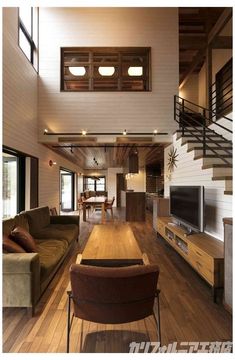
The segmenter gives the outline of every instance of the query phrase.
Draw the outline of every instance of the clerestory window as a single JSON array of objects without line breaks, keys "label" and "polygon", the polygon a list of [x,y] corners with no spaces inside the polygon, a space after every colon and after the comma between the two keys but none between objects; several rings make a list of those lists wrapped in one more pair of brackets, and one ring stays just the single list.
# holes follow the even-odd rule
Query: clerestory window
[{"label": "clerestory window", "polygon": [[71,47],[69,48],[61,48],[61,91],[150,91],[150,48],[142,47],[135,48],[133,47],[109,47],[105,48],[101,47],[88,48],[84,47]]}]

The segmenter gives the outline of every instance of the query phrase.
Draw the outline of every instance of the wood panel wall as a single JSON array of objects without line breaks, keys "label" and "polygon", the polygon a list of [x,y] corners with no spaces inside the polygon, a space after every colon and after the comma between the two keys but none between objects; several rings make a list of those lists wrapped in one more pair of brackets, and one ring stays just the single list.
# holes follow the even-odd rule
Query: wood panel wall
[{"label": "wood panel wall", "polygon": [[[53,131],[65,131],[75,132],[84,129],[91,131],[118,131],[125,129],[138,132],[151,131],[156,128],[160,131],[166,131],[171,133],[176,129],[176,124],[173,119],[173,95],[178,93],[178,8],[40,8],[39,18],[40,22],[40,49],[39,110],[40,130],[42,134],[44,127],[49,128]],[[88,92],[70,93],[60,92],[60,47],[67,46],[151,46],[152,80],[152,91],[135,93],[131,92],[96,92],[92,93]]]},{"label": "wood panel wall", "polygon": [[[232,217],[232,195],[224,195],[224,181],[212,181],[212,169],[201,170],[202,164],[202,159],[193,160],[195,151],[187,152],[187,145],[181,146],[181,139],[176,140],[176,134],[173,137],[173,144],[167,147],[165,150],[165,182],[164,193],[165,197],[169,196],[169,189],[170,185],[204,185],[205,189],[205,216],[206,226],[205,231],[214,236],[222,240],[223,240],[223,217]],[[171,175],[171,179],[168,178],[169,173],[167,172],[168,154],[172,145],[177,149],[178,158],[177,166],[173,171]]]},{"label": "wood panel wall", "polygon": [[[18,45],[18,13],[17,8],[3,8],[3,145],[7,146],[39,158],[39,206],[47,205],[59,208],[59,167],[62,166],[73,171],[80,171],[76,166],[42,145],[38,143],[38,75]],[[56,166],[50,167],[48,163],[50,159],[57,162]]]}]

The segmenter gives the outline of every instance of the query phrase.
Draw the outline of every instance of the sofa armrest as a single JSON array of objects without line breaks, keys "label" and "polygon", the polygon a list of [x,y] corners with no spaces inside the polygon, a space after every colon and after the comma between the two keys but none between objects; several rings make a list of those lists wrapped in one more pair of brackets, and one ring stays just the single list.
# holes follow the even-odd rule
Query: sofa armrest
[{"label": "sofa armrest", "polygon": [[40,266],[39,257],[38,253],[10,253],[8,254],[3,254],[3,306],[8,307],[34,307],[38,300],[41,294],[40,277]]},{"label": "sofa armrest", "polygon": [[79,216],[75,215],[52,215],[54,216],[50,216],[50,223],[53,224],[74,224],[79,226]]}]

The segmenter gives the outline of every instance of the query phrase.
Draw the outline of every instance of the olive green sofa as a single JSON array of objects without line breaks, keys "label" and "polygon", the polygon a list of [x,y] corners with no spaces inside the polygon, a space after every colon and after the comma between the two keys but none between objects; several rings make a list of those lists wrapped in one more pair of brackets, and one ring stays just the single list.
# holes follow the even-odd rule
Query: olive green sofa
[{"label": "olive green sofa", "polygon": [[19,214],[12,218],[3,221],[3,233],[8,237],[15,226],[20,226],[29,232],[35,238],[37,253],[3,253],[3,307],[27,307],[34,315],[35,307],[42,294],[45,290],[70,250],[78,239],[79,233],[79,216],[50,216],[49,207],[40,207]]}]

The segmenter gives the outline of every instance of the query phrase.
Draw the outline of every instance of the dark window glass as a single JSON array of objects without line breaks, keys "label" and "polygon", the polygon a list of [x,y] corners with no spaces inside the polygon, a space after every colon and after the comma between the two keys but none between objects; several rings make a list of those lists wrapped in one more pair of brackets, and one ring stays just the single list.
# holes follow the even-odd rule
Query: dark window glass
[{"label": "dark window glass", "polygon": [[37,61],[36,52],[37,38],[37,34],[38,26],[37,28],[38,13],[38,9],[27,6],[24,6],[19,8],[19,45],[22,50],[28,59],[34,66],[36,69]]},{"label": "dark window glass", "polygon": [[83,191],[87,190],[92,191],[105,191],[106,184],[105,177],[96,178],[92,177],[84,177],[83,187]]}]

